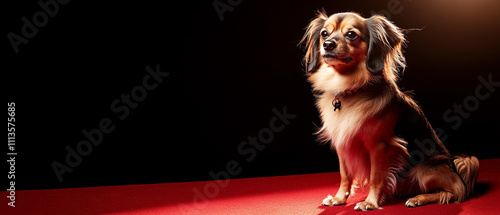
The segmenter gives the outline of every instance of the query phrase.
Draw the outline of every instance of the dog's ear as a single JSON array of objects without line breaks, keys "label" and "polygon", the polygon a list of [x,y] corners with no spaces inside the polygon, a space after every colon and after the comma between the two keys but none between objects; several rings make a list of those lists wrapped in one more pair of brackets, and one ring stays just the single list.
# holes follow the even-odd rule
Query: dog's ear
[{"label": "dog's ear", "polygon": [[369,32],[369,45],[366,60],[366,65],[368,70],[373,74],[378,74],[383,71],[386,61],[387,57],[396,57],[394,56],[387,56],[392,54],[396,54],[396,55],[401,53],[401,45],[405,39],[403,34],[399,28],[385,18],[385,17],[378,15],[374,15],[366,20],[366,24]]},{"label": "dog's ear", "polygon": [[322,10],[317,12],[317,17],[310,22],[306,29],[306,32],[298,45],[303,44],[305,47],[306,53],[303,60],[306,68],[306,72],[311,72],[315,70],[318,64],[319,54],[320,32],[324,24],[328,17],[325,12],[326,11]]}]

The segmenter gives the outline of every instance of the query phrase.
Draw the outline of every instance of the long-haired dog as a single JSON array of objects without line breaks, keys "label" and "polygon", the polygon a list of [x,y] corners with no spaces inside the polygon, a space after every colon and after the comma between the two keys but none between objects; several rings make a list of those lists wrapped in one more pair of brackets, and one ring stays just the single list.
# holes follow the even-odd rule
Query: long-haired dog
[{"label": "long-haired dog", "polygon": [[335,196],[329,196],[323,200],[323,205],[330,206],[345,204],[354,187],[369,187],[368,197],[355,205],[355,210],[368,210],[379,209],[383,202],[395,196],[415,196],[406,202],[407,207],[412,207],[435,203],[461,202],[473,192],[475,181],[478,175],[479,163],[476,157],[463,155],[451,156],[432,128],[420,108],[408,92],[401,92],[396,83],[401,72],[405,67],[405,59],[402,53],[402,48],[405,44],[404,30],[399,28],[382,16],[376,15],[366,19],[355,13],[339,13],[328,16],[322,10],[310,23],[301,42],[305,47],[304,62],[309,80],[317,99],[316,104],[320,112],[323,125],[317,133],[322,141],[329,141],[338,154],[340,169],[341,181],[339,189]]}]

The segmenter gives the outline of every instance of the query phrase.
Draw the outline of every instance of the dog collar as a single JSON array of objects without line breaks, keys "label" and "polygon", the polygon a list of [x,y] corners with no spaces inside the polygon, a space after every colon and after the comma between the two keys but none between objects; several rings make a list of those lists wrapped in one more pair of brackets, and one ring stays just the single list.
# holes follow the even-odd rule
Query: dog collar
[{"label": "dog collar", "polygon": [[339,112],[341,108],[341,104],[340,97],[345,96],[349,96],[357,93],[361,91],[365,90],[370,86],[374,84],[372,83],[368,83],[360,87],[352,89],[347,89],[341,92],[334,93],[335,97],[332,101],[332,106],[334,107],[334,111],[336,111],[338,108]]}]

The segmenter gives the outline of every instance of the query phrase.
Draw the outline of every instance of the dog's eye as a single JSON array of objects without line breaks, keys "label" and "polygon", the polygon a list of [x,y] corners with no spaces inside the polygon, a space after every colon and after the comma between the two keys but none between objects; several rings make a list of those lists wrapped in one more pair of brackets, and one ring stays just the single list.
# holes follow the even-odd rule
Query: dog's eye
[{"label": "dog's eye", "polygon": [[323,38],[327,38],[329,35],[328,31],[325,29],[326,30],[322,30],[320,33]]},{"label": "dog's eye", "polygon": [[358,37],[358,35],[353,31],[348,31],[345,35],[346,38],[352,41],[356,40]]}]

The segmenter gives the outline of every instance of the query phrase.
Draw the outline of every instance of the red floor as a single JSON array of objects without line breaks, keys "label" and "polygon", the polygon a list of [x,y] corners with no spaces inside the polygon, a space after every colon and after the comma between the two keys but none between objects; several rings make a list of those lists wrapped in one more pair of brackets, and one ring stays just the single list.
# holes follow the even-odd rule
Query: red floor
[{"label": "red floor", "polygon": [[473,198],[460,204],[438,205],[430,205],[417,208],[408,208],[404,206],[405,199],[399,200],[383,206],[382,210],[366,212],[358,212],[353,210],[355,203],[364,199],[364,194],[358,194],[348,199],[348,205],[331,207],[320,206],[321,201],[329,194],[335,194],[339,183],[339,173],[331,173],[274,177],[218,181],[141,185],[49,190],[16,191],[16,208],[7,207],[7,192],[1,192],[1,214],[114,214],[355,214],[423,214],[427,215],[436,214],[500,214],[500,192],[500,159],[480,160],[481,165],[477,188]]}]

